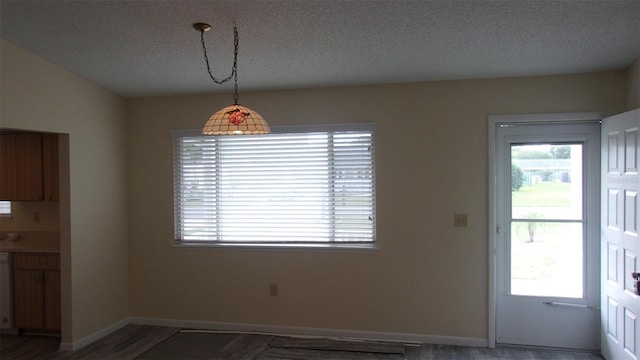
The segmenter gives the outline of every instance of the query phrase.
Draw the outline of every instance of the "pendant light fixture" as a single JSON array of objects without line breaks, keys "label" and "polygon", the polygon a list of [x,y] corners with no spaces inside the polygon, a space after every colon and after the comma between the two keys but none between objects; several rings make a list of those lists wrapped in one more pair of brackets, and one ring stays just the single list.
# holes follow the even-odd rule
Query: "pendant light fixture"
[{"label": "pendant light fixture", "polygon": [[260,114],[244,106],[238,104],[239,98],[237,80],[238,76],[237,69],[237,60],[239,45],[239,39],[236,25],[234,25],[234,60],[231,74],[227,78],[220,80],[216,79],[213,75],[210,66],[204,39],[204,32],[211,30],[211,25],[204,23],[195,23],[193,27],[201,33],[201,41],[206,65],[209,76],[216,84],[222,84],[234,78],[234,104],[228,106],[218,111],[212,115],[203,128],[202,133],[205,135],[231,135],[254,134],[267,134],[271,132],[269,126]]}]

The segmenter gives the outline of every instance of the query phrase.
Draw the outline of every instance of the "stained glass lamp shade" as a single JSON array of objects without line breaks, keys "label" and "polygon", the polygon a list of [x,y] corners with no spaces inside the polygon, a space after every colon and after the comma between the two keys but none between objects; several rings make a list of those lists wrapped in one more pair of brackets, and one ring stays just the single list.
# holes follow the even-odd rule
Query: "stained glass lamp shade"
[{"label": "stained glass lamp shade", "polygon": [[236,104],[225,107],[213,114],[204,126],[202,132],[205,135],[241,135],[264,134],[270,133],[270,127],[260,114],[246,107]]}]

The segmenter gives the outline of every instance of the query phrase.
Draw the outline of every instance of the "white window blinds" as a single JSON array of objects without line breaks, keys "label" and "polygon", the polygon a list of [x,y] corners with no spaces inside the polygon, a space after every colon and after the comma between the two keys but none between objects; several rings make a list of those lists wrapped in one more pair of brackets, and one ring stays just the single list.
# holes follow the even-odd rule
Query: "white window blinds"
[{"label": "white window blinds", "polygon": [[174,133],[175,234],[177,242],[260,243],[371,243],[375,241],[374,141],[373,126],[361,124],[321,131],[311,127],[275,129],[272,134],[251,136],[213,136],[191,135],[178,131]]}]

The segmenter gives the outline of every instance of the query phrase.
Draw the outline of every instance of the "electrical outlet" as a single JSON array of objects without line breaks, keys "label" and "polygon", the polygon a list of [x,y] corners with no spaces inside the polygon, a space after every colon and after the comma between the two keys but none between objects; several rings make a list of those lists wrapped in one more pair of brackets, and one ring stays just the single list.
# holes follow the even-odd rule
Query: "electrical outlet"
[{"label": "electrical outlet", "polygon": [[468,227],[468,215],[466,214],[454,214],[454,227]]},{"label": "electrical outlet", "polygon": [[278,296],[278,284],[276,283],[271,283],[270,286],[270,296]]}]

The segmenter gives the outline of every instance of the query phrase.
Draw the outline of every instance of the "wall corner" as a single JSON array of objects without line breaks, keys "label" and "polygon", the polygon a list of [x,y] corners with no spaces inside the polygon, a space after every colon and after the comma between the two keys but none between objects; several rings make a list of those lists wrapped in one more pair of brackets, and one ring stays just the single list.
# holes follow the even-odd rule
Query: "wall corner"
[{"label": "wall corner", "polygon": [[627,109],[630,110],[640,108],[640,56],[627,68]]}]

